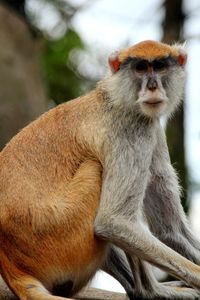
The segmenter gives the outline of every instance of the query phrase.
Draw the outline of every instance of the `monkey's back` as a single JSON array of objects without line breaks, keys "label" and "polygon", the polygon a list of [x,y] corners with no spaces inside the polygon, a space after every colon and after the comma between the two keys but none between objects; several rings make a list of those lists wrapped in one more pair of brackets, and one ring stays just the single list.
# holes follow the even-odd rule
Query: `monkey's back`
[{"label": "monkey's back", "polygon": [[94,236],[93,225],[99,202],[101,185],[101,165],[95,153],[95,141],[93,149],[88,146],[87,133],[82,130],[85,126],[90,131],[86,121],[90,114],[93,93],[87,96],[67,103],[48,112],[20,132],[5,148],[0,155],[0,252],[1,272],[6,280],[5,272],[14,266],[20,271],[30,274],[42,281],[45,286],[52,290],[55,283],[72,280],[76,290],[87,281],[101,264],[106,253],[106,246],[104,242],[99,240]]}]

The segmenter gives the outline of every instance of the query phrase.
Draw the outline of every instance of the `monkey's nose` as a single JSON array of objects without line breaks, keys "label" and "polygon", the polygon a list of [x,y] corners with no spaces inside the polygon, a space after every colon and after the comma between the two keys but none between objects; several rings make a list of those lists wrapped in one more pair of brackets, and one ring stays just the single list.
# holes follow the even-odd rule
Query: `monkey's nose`
[{"label": "monkey's nose", "polygon": [[158,87],[157,82],[155,78],[150,78],[147,83],[147,88],[151,91],[155,91],[157,88]]}]

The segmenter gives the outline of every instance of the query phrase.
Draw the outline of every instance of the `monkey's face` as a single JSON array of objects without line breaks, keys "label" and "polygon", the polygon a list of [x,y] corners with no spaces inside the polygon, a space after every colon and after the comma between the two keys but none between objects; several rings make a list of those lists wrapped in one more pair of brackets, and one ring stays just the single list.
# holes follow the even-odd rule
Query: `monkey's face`
[{"label": "monkey's face", "polygon": [[165,114],[169,115],[173,112],[180,102],[183,93],[184,87],[185,69],[186,55],[181,47],[182,46],[170,46],[160,43],[151,41],[147,41],[136,45],[124,51],[116,53],[110,56],[109,63],[112,74],[109,80],[109,91],[113,104],[121,107],[132,108],[136,110],[140,113],[152,118]]},{"label": "monkey's face", "polygon": [[142,113],[150,117],[160,116],[164,114],[168,114],[172,112],[179,103],[183,92],[184,82],[184,72],[183,68],[176,59],[171,57],[161,58],[153,60],[137,59],[132,59],[131,66],[131,70],[136,89],[136,96],[137,98],[135,102],[139,106]]}]

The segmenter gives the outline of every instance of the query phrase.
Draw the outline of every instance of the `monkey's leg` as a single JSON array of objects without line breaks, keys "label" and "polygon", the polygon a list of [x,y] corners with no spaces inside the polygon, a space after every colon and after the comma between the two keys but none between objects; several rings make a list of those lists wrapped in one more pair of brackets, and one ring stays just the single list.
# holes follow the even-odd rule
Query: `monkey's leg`
[{"label": "monkey's leg", "polygon": [[161,300],[164,294],[165,297],[166,290],[162,291],[161,285],[169,285],[175,287],[180,287],[184,286],[185,288],[185,283],[180,281],[176,281],[164,283],[159,284],[152,271],[152,267],[148,264],[141,260],[137,257],[132,257],[127,254],[127,262],[121,251],[116,247],[112,245],[111,247],[104,265],[101,269],[109,274],[119,281],[124,288],[129,298],[135,300],[138,296],[140,300],[141,297],[146,298],[147,294],[153,297],[158,297],[158,290],[160,290],[160,296]]},{"label": "monkey's leg", "polygon": [[157,281],[154,275],[150,270],[146,264],[136,256],[132,256],[127,253],[126,255],[133,274],[134,282],[134,288],[135,294],[141,295],[145,295],[146,293],[146,291],[154,291]]},{"label": "monkey's leg", "polygon": [[[158,292],[154,292],[160,288],[160,286],[152,271],[152,267],[148,264],[141,260],[137,257],[132,257],[127,254],[127,261],[120,250],[113,245],[111,247],[104,265],[103,264],[102,270],[106,272],[112,276],[121,283],[125,290],[129,298],[135,300],[138,296],[140,300],[142,296],[144,299],[147,295],[152,295],[152,297],[158,296]],[[180,281],[176,282],[172,281],[174,282],[168,284],[168,285],[172,286],[177,287],[185,286],[185,284]],[[160,296],[161,300],[166,291],[164,287],[164,291],[160,291]],[[162,285],[167,285],[166,283],[162,283]]]},{"label": "monkey's leg", "polygon": [[151,230],[154,234],[157,237],[164,243],[188,259],[200,265],[200,246],[199,241],[195,238],[193,234],[189,228],[184,212],[180,204],[180,200],[172,197],[168,197],[164,193],[162,189],[162,196],[159,190],[159,183],[163,186],[163,182],[158,183],[158,178],[156,184],[156,185],[151,184],[148,188],[146,194],[145,201],[145,210],[150,227]]},{"label": "monkey's leg", "polygon": [[134,283],[134,300],[145,299],[181,299],[198,299],[197,292],[192,289],[181,289],[182,285],[182,282],[174,282],[168,284],[164,283],[159,283],[155,277],[154,273],[153,273],[151,265],[150,265],[144,261],[140,260],[138,257],[127,254],[127,258],[131,267],[133,273]]},{"label": "monkey's leg", "polygon": [[[148,187],[145,199],[145,208],[151,227],[151,231],[164,243],[191,261],[192,261],[200,266],[200,245],[199,241],[193,234],[190,229],[183,210],[180,206],[180,200],[176,198],[169,197],[162,192],[162,196],[160,196],[161,191],[158,190],[158,181],[155,186],[151,185]],[[162,184],[162,182],[159,183]]]},{"label": "monkey's leg", "polygon": [[[200,242],[195,238],[190,229],[184,212],[181,203],[180,199],[179,186],[176,174],[171,164],[165,139],[162,129],[160,128],[158,144],[154,154],[151,169],[152,177],[148,187],[146,190],[146,194],[144,200],[144,209],[150,228],[154,235],[167,245],[182,255],[195,263],[200,264]],[[161,149],[164,154],[165,155],[161,155]]]},{"label": "monkey's leg", "polygon": [[[64,298],[60,297],[54,296],[50,294],[42,284],[42,283],[33,277],[23,272],[10,263],[6,257],[3,257],[3,266],[4,270],[3,275],[5,281],[16,296],[18,296],[20,300],[63,300]],[[66,298],[65,299],[71,300],[69,299],[73,300],[71,298]]]},{"label": "monkey's leg", "polygon": [[[104,239],[108,239],[126,251],[131,255],[137,256],[157,266],[170,273],[176,277],[185,281],[189,284],[194,287],[200,288],[200,267],[194,264],[162,243],[153,236],[151,234],[141,223],[131,222],[122,216],[110,216],[102,215],[101,219],[97,219],[95,229],[98,236]],[[177,293],[175,288],[162,287],[167,296],[176,296],[177,299],[194,299],[199,294],[194,291],[185,289],[180,288]],[[158,290],[158,296],[160,293]]]},{"label": "monkey's leg", "polygon": [[[25,242],[21,246],[19,237],[20,233],[16,229],[15,234],[12,239],[6,238],[6,231],[5,234],[4,245],[7,241],[7,247],[0,245],[0,272],[11,290],[22,300],[60,300],[64,298],[51,295],[54,294],[60,296],[70,296],[78,292],[82,287],[86,285],[96,272],[102,265],[105,260],[107,252],[107,243],[94,237],[94,230],[93,225],[97,208],[99,204],[101,181],[101,165],[95,161],[88,161],[81,164],[74,176],[68,184],[66,189],[59,196],[58,201],[66,201],[69,209],[65,211],[57,214],[57,223],[45,233],[42,238],[30,229],[30,233],[24,236]],[[68,291],[66,282],[73,281],[72,288]],[[44,217],[43,222],[44,227],[48,225],[48,221]],[[25,226],[21,228],[22,233],[26,231]],[[52,214],[52,222],[55,215]]]},{"label": "monkey's leg", "polygon": [[[180,282],[172,282],[171,286],[175,286],[171,290],[169,287],[165,287],[166,283],[159,284],[156,279],[151,269],[152,269],[150,265],[141,260],[137,257],[130,257],[127,253],[127,257],[129,264],[128,266],[127,262],[116,247],[112,246],[109,253],[105,264],[102,269],[109,274],[119,281],[124,288],[130,300],[142,299],[146,299],[152,297],[152,299],[158,298],[162,299],[166,299],[166,294],[177,294],[177,291],[174,289],[177,287],[181,287],[183,283],[179,281]],[[184,295],[186,292],[186,299],[195,299],[189,294],[193,292],[193,290],[189,289],[184,291]],[[171,296],[169,299],[183,299],[182,295],[179,295],[175,298]],[[133,276],[130,273],[130,266]]]},{"label": "monkey's leg", "polygon": [[[137,168],[136,171],[130,165],[121,167],[122,163],[130,162],[133,154],[130,148],[130,154],[127,150],[125,160],[121,160],[120,156],[118,162],[115,156],[115,162],[110,162],[111,167],[109,169],[109,163],[104,175],[104,179],[102,187],[100,204],[95,221],[95,234],[99,237],[114,244],[130,254],[157,266],[176,277],[185,281],[194,288],[200,288],[200,267],[196,265],[168,247],[151,234],[147,227],[143,223],[141,218],[143,206],[143,197],[146,187],[145,181],[141,181],[143,170],[142,168]],[[182,299],[188,299],[187,289],[180,290],[177,294],[172,287],[169,291],[175,292],[170,294],[179,297]],[[194,290],[191,294],[191,300],[196,298],[198,294]],[[119,184],[116,184],[116,178],[120,179]],[[131,178],[131,180],[124,180],[124,178]]]},{"label": "monkey's leg", "polygon": [[134,296],[133,291],[134,283],[130,268],[126,260],[125,254],[123,258],[122,254],[119,249],[113,245],[112,245],[109,250],[107,258],[102,268],[103,272],[104,271],[115,278],[122,285],[126,292],[130,300],[134,300]]}]

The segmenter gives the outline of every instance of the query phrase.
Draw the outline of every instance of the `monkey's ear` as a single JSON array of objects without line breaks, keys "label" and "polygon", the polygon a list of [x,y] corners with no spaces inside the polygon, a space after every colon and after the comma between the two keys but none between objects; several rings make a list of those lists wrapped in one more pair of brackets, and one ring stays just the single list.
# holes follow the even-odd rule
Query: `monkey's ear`
[{"label": "monkey's ear", "polygon": [[183,53],[182,53],[180,54],[179,54],[178,58],[178,62],[180,66],[184,67],[187,61],[187,54]]},{"label": "monkey's ear", "polygon": [[181,44],[177,44],[173,45],[176,47],[174,48],[178,50],[178,55],[177,60],[180,66],[184,67],[187,61],[187,56],[186,47],[187,49],[186,44],[186,40],[185,42]]},{"label": "monkey's ear", "polygon": [[113,74],[117,72],[118,71],[120,67],[120,63],[118,55],[120,53],[116,51],[116,52],[113,53],[109,56],[108,61],[110,68]]},{"label": "monkey's ear", "polygon": [[180,44],[175,44],[171,47],[176,51],[174,53],[176,57],[176,59],[178,63],[181,67],[184,67],[187,61],[187,42],[185,41],[184,43]]}]

